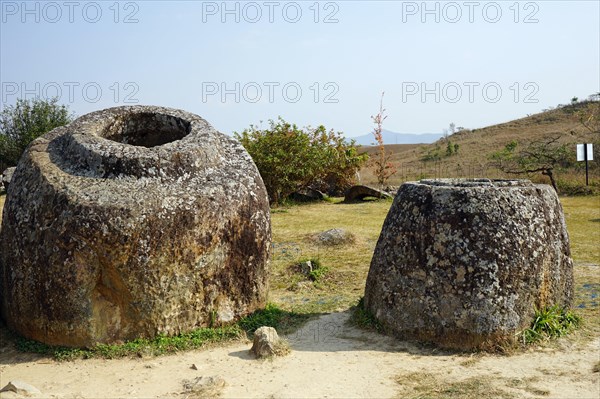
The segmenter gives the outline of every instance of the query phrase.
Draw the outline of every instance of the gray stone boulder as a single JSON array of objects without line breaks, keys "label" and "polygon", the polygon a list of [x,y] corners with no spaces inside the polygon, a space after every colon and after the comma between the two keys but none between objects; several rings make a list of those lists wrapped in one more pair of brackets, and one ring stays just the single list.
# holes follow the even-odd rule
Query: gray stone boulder
[{"label": "gray stone boulder", "polygon": [[533,317],[534,309],[551,305],[570,306],[573,294],[573,264],[570,257],[569,240],[561,205],[555,192],[550,186],[533,184],[525,180],[423,180],[402,185],[387,216],[372,259],[365,290],[365,307],[389,331],[402,338],[431,342],[446,348],[471,349],[493,349],[514,339],[516,333],[529,326]]},{"label": "gray stone boulder", "polygon": [[354,242],[356,237],[351,233],[344,229],[340,228],[334,228],[321,232],[314,236],[314,241],[319,244],[326,246],[336,246]]},{"label": "gray stone boulder", "polygon": [[80,346],[117,342],[160,334],[173,335],[211,324],[232,322],[264,306],[267,294],[267,269],[271,238],[269,202],[263,182],[250,156],[238,142],[218,132],[199,116],[176,109],[146,106],[112,108],[88,114],[35,140],[21,158],[5,203],[0,236],[0,312],[9,327],[26,337],[50,344]]},{"label": "gray stone boulder", "polygon": [[249,351],[257,357],[255,358],[261,358],[274,356],[278,354],[278,348],[280,344],[280,339],[275,328],[271,327],[264,326],[259,328],[254,332],[253,345]]},{"label": "gray stone boulder", "polygon": [[10,167],[6,169],[2,172],[1,179],[2,186],[3,186],[5,191],[8,191],[8,188],[13,176],[14,172],[16,168],[14,167]]},{"label": "gray stone boulder", "polygon": [[392,196],[386,192],[381,190],[376,189],[368,186],[360,185],[356,185],[347,190],[345,194],[344,202],[354,202],[361,201],[368,197],[371,197],[381,199],[388,198],[392,198]]}]

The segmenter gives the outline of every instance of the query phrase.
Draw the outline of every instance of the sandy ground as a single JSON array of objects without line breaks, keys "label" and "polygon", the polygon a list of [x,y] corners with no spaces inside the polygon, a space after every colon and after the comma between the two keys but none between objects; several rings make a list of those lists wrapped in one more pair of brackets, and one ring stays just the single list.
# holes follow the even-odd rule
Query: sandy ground
[{"label": "sandy ground", "polygon": [[[361,397],[378,398],[401,397],[412,394],[411,388],[420,383],[420,376],[433,375],[438,383],[450,383],[475,377],[484,379],[489,383],[519,397],[600,398],[600,373],[591,371],[600,357],[600,339],[595,339],[581,347],[535,350],[513,356],[453,354],[438,352],[377,334],[356,329],[345,323],[350,315],[346,312],[325,315],[306,324],[302,329],[287,337],[292,347],[291,355],[271,360],[254,360],[248,353],[250,342],[238,342],[225,346],[154,358],[107,360],[98,359],[58,362],[37,356],[19,353],[5,347],[0,355],[0,385],[4,387],[10,380],[22,380],[38,388],[43,393],[38,397],[83,398],[107,398],[198,397],[184,390],[184,381],[201,376],[221,376],[226,385],[217,391],[222,397],[241,398],[290,398]],[[0,397],[20,397],[13,393],[1,393]]]}]

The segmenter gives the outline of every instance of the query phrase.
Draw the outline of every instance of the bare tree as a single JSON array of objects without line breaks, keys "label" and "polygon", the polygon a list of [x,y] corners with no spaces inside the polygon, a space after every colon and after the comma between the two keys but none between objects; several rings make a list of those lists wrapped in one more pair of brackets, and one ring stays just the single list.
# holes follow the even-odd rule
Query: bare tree
[{"label": "bare tree", "polygon": [[524,174],[539,173],[549,177],[552,187],[558,192],[554,174],[555,168],[568,163],[568,150],[567,145],[559,143],[560,135],[557,135],[540,140],[531,142],[523,148],[519,148],[519,144],[515,141],[507,144],[503,150],[497,152],[492,155],[493,165],[504,172],[511,174]]},{"label": "bare tree", "polygon": [[382,133],[383,131],[382,125],[384,120],[387,118],[383,104],[384,91],[381,96],[379,113],[376,115],[371,117],[375,126],[373,133],[377,147],[377,154],[371,161],[375,168],[375,172],[380,188],[384,187],[390,177],[396,173],[396,169],[391,161],[392,152],[386,152]]}]

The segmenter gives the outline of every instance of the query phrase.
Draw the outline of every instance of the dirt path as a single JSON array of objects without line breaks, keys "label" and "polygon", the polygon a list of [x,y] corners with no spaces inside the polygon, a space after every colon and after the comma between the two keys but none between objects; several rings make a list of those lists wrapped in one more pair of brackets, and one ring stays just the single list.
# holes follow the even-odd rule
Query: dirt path
[{"label": "dirt path", "polygon": [[[222,397],[253,398],[394,397],[408,397],[426,393],[433,397],[449,387],[463,395],[474,393],[481,397],[496,397],[503,394],[519,397],[600,398],[600,373],[591,371],[600,357],[600,341],[598,337],[582,348],[545,349],[512,356],[486,355],[459,355],[442,353],[353,328],[346,324],[348,312],[325,315],[308,323],[299,331],[288,337],[293,351],[288,357],[264,361],[253,360],[248,354],[249,342],[239,342],[226,346],[149,359],[87,360],[60,363],[36,356],[17,353],[6,347],[0,355],[0,385],[4,387],[11,379],[24,381],[40,389],[43,397],[78,398],[111,398],[196,397],[184,390],[184,380],[204,376],[221,376],[226,385],[218,391]],[[19,397],[12,393],[1,393],[0,397]]]}]

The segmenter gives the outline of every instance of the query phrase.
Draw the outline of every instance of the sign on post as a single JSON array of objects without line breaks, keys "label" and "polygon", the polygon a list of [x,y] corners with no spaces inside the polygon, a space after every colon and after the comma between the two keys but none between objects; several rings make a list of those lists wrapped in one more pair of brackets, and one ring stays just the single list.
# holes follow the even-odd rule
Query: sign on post
[{"label": "sign on post", "polygon": [[[577,144],[577,161],[593,160],[593,144]],[[586,149],[587,151],[588,157],[586,160],[585,155]],[[584,147],[587,146],[587,148]]]},{"label": "sign on post", "polygon": [[586,163],[586,186],[589,185],[588,182],[588,161],[594,160],[593,159],[593,144],[589,143],[587,144],[577,144],[577,161],[585,161]]}]

